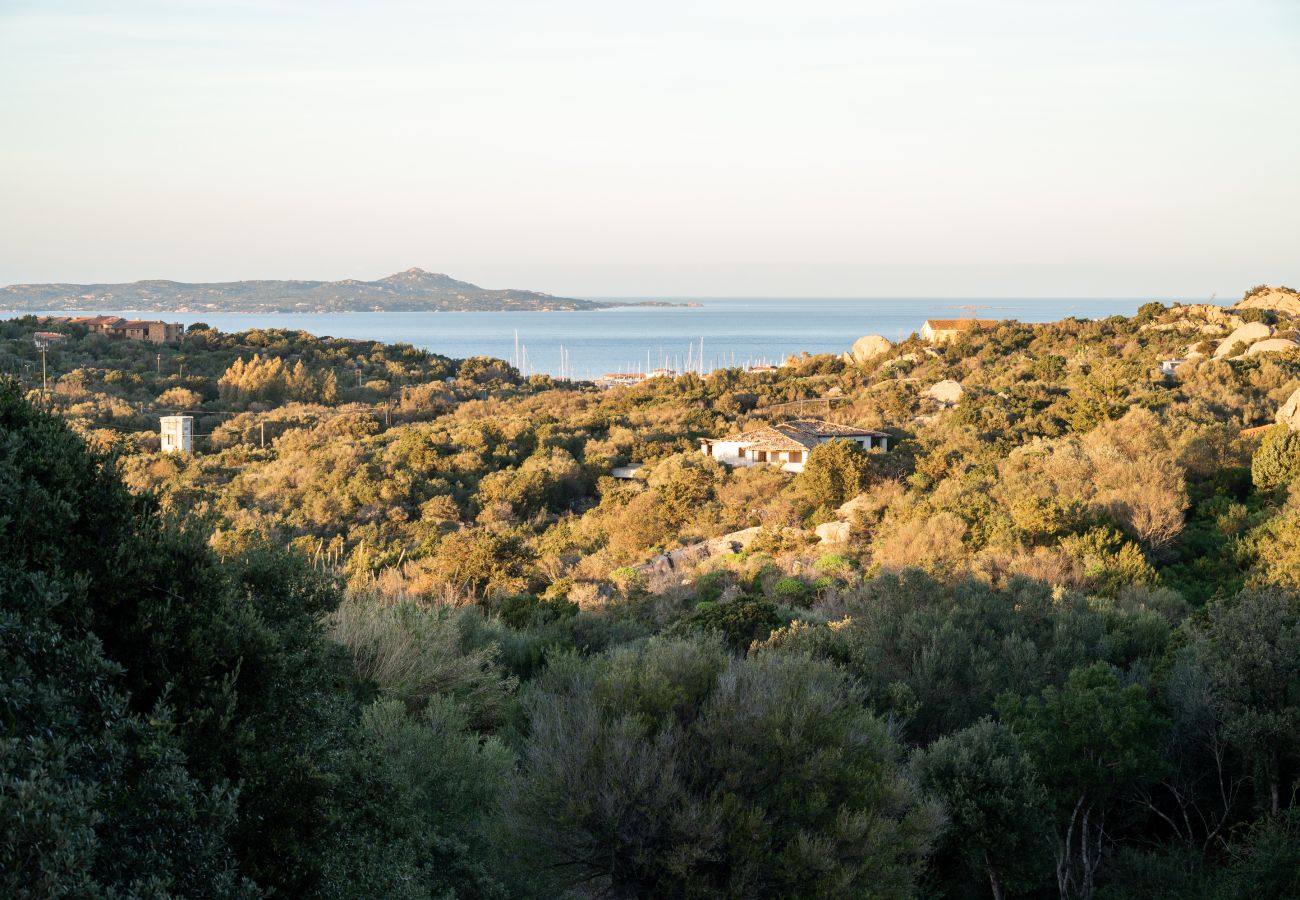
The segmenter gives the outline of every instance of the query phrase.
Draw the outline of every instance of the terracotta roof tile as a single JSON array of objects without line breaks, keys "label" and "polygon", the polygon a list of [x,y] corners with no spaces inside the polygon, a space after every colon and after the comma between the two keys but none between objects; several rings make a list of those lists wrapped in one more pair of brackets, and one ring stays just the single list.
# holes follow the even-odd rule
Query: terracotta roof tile
[{"label": "terracotta roof tile", "polygon": [[945,330],[966,331],[976,327],[989,328],[1000,324],[1000,320],[992,319],[983,320],[969,319],[931,319],[926,322],[935,330]]},{"label": "terracotta roof tile", "polygon": [[885,433],[869,429],[812,419],[796,419],[775,426],[782,430],[792,430],[811,435],[837,437],[869,436],[876,437],[888,437]]}]

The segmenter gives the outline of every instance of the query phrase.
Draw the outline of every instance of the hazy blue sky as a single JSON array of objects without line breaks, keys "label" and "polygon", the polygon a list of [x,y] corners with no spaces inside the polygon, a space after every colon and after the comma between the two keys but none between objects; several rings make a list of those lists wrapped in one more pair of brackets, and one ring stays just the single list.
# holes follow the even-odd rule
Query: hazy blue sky
[{"label": "hazy blue sky", "polygon": [[856,2],[536,2],[274,2],[77,2],[0,0],[0,281],[377,277],[416,265],[493,287],[518,286],[576,295],[994,295],[1235,296],[1258,281],[1300,285],[1300,2],[1292,0],[860,0]]}]

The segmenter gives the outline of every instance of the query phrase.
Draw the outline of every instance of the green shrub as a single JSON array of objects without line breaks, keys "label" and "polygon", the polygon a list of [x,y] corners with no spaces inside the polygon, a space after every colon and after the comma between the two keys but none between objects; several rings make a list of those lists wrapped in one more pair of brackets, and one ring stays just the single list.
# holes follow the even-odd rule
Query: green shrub
[{"label": "green shrub", "polygon": [[1270,491],[1289,484],[1300,474],[1300,432],[1294,432],[1285,426],[1279,424],[1266,433],[1252,458],[1251,472],[1253,484],[1261,491]]},{"label": "green shrub", "polygon": [[576,615],[579,606],[563,597],[544,599],[526,593],[509,596],[499,603],[498,613],[503,621],[514,629],[523,629],[536,624],[540,624]]},{"label": "green shrub", "polygon": [[697,578],[694,583],[695,597],[698,602],[708,602],[717,601],[721,596],[728,583],[727,575],[723,572],[711,572]]},{"label": "green shrub", "polygon": [[820,557],[814,562],[814,567],[818,572],[847,573],[855,569],[857,565],[855,561],[848,557],[839,554],[831,553]]},{"label": "green shrub", "polygon": [[810,598],[810,588],[802,579],[790,576],[779,578],[773,587],[773,594],[781,601],[789,605],[806,606]]},{"label": "green shrub", "polygon": [[1133,584],[1152,584],[1158,582],[1158,576],[1138,545],[1126,537],[1114,526],[1097,526],[1082,534],[1066,536],[1059,544],[1068,554],[1083,563],[1085,576],[1092,591],[1103,596],[1114,597],[1122,587]]},{"label": "green shrub", "polygon": [[719,634],[732,652],[742,652],[754,642],[766,639],[774,629],[783,624],[775,606],[771,601],[746,596],[731,600],[699,603],[693,612],[677,622],[667,633],[674,635],[701,634]]},{"label": "green shrub", "polygon": [[643,572],[632,566],[621,566],[611,571],[609,576],[611,581],[621,590],[629,594],[638,590],[644,585],[645,577]]}]

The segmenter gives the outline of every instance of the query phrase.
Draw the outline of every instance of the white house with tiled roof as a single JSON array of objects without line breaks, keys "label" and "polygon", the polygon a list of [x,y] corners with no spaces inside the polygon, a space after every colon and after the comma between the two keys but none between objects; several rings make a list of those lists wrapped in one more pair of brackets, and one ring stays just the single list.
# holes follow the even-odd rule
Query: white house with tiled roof
[{"label": "white house with tiled roof", "polygon": [[779,465],[784,471],[801,472],[809,452],[817,446],[834,439],[852,440],[867,450],[877,449],[887,452],[889,436],[882,432],[812,419],[799,419],[770,426],[765,426],[715,439],[701,439],[701,452],[733,468],[763,464]]}]

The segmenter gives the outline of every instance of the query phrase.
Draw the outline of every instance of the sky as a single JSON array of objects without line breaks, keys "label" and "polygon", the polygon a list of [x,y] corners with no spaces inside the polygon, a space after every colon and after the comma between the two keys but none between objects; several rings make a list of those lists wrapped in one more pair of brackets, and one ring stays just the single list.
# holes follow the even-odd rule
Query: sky
[{"label": "sky", "polygon": [[580,296],[1023,296],[1233,298],[1257,283],[1300,285],[1300,2],[1292,0],[926,0],[683,2],[241,0],[0,0],[0,282],[377,278],[415,265],[480,284]]}]

